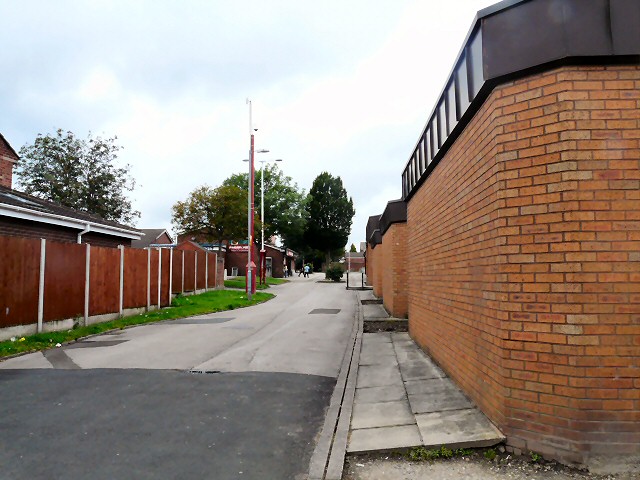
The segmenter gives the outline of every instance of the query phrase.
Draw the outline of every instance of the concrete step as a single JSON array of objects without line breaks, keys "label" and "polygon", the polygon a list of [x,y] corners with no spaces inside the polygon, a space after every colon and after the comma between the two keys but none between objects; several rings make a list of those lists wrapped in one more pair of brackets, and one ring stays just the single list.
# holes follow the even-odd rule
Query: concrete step
[{"label": "concrete step", "polygon": [[365,319],[363,323],[363,333],[388,332],[408,332],[408,320],[391,317],[384,319]]}]

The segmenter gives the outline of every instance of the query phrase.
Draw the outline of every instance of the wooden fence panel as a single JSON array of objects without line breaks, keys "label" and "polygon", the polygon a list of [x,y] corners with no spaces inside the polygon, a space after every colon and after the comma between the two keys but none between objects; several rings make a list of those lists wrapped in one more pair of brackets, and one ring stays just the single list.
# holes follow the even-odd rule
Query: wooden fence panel
[{"label": "wooden fence panel", "polygon": [[207,288],[214,288],[216,287],[215,283],[216,279],[217,261],[217,254],[215,253],[209,252],[207,257],[208,259],[208,281]]},{"label": "wooden fence panel", "polygon": [[44,310],[43,321],[51,321],[84,316],[85,265],[85,259],[86,245],[46,241],[46,250],[45,282],[44,295]]},{"label": "wooden fence panel", "polygon": [[133,308],[146,307],[147,303],[147,251],[142,249],[130,248],[124,248],[124,294],[123,307],[126,309]]},{"label": "wooden fence panel", "polygon": [[37,322],[40,254],[40,239],[0,236],[0,327],[32,324]]},{"label": "wooden fence panel", "polygon": [[89,316],[110,313],[119,312],[120,280],[120,250],[116,248],[92,246],[90,250],[90,273]]},{"label": "wooden fence panel", "polygon": [[185,292],[190,291],[194,291],[194,283],[195,267],[194,263],[195,255],[195,251],[189,251],[187,250],[183,252],[185,254],[184,258],[185,262],[184,269],[184,288]]},{"label": "wooden fence panel", "polygon": [[150,306],[158,306],[158,251],[152,248],[150,251]]},{"label": "wooden fence panel", "polygon": [[162,268],[161,273],[161,306],[169,306],[171,303],[171,299],[169,289],[170,265],[171,253],[169,249],[164,248],[161,249],[162,259],[161,264]]},{"label": "wooden fence panel", "polygon": [[197,289],[204,289],[206,285],[207,271],[206,272],[207,264],[207,252],[199,251],[197,255]]},{"label": "wooden fence panel", "polygon": [[172,284],[172,293],[177,294],[182,293],[182,272],[183,250],[174,250],[173,255],[173,261]]}]

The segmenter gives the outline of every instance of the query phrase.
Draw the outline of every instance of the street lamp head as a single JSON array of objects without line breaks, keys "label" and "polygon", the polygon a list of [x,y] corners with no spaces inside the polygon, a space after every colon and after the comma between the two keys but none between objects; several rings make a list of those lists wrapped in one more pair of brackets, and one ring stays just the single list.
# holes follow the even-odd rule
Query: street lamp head
[{"label": "street lamp head", "polygon": [[270,151],[265,149],[259,149],[261,150],[257,150],[256,153],[267,153]]}]

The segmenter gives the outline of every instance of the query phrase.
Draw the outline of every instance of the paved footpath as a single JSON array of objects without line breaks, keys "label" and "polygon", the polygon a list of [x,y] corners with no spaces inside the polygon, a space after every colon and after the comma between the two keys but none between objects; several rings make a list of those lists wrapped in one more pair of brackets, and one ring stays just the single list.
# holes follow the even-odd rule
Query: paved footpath
[{"label": "paved footpath", "polygon": [[306,479],[309,466],[344,357],[344,353],[353,328],[357,302],[353,292],[345,290],[344,284],[319,284],[320,273],[307,278],[293,277],[292,282],[269,290],[278,295],[273,300],[257,306],[126,329],[46,351],[10,359],[0,363],[0,478],[9,480],[160,479]]}]

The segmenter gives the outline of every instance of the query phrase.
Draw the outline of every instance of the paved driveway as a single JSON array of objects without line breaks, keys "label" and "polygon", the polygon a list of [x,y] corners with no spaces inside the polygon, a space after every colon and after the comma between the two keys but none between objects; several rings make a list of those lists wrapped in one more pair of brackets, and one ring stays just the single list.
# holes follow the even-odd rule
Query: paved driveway
[{"label": "paved driveway", "polygon": [[278,296],[266,304],[244,309],[138,327],[98,337],[47,352],[27,355],[0,363],[0,477],[10,479],[102,479],[123,478],[186,479],[289,479],[304,478],[334,385],[355,316],[355,296],[342,285],[317,283],[318,276],[307,279],[294,277],[292,283],[270,289]]}]

